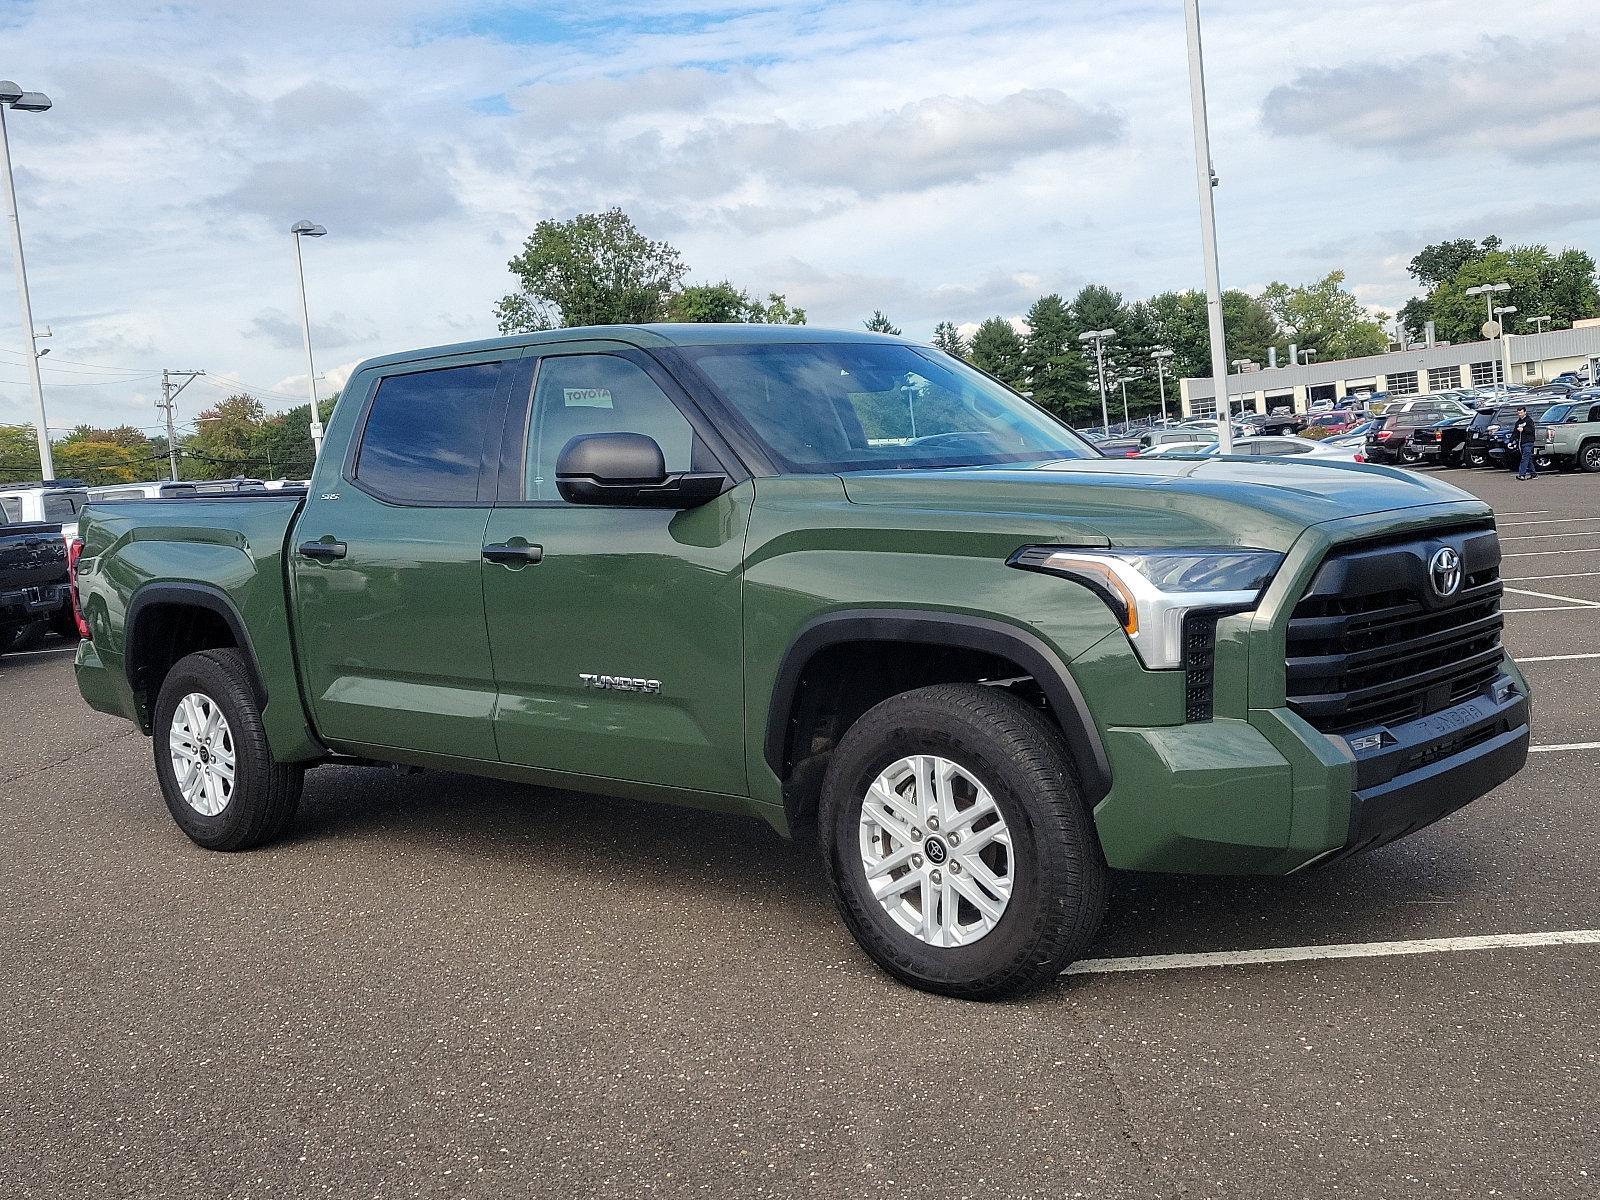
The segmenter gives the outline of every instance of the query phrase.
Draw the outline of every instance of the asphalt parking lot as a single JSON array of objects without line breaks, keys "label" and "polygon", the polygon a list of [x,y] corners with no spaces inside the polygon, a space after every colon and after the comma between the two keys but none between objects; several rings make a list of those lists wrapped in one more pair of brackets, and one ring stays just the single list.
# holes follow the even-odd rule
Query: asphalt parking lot
[{"label": "asphalt parking lot", "polygon": [[[914,1196],[1023,1197],[1590,1196],[1600,1178],[1600,944],[1570,944],[1073,975],[1022,1003],[965,1005],[909,991],[875,971],[835,918],[809,855],[751,821],[441,775],[339,768],[313,772],[293,836],[268,850],[228,857],[192,847],[166,816],[143,737],[81,705],[63,648],[0,661],[0,966],[0,1196]],[[1121,877],[1100,953],[1104,958],[1600,930],[1600,798],[1600,477],[1569,475],[1520,484],[1503,473],[1444,472],[1496,505],[1505,542],[1507,641],[1535,689],[1535,753],[1520,777],[1453,817],[1397,845],[1319,871],[1275,881]]]}]

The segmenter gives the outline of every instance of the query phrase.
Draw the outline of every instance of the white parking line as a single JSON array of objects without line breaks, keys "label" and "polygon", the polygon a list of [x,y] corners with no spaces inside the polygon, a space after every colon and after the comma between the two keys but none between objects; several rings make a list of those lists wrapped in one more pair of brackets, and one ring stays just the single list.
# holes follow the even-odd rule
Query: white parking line
[{"label": "white parking line", "polygon": [[1579,517],[1550,519],[1535,521],[1511,522],[1504,524],[1501,528],[1523,527],[1556,523],[1569,523],[1589,521],[1600,521],[1600,517],[1590,516],[1592,517]]},{"label": "white parking line", "polygon": [[1170,954],[1080,961],[1068,967],[1062,974],[1070,975],[1265,964],[1289,962],[1566,945],[1600,945],[1600,930],[1572,930],[1529,934],[1505,934],[1398,941],[1274,948],[1254,950]]},{"label": "white parking line", "polygon": [[1546,752],[1583,751],[1600,749],[1600,742],[1587,742],[1583,743],[1556,744],[1530,747],[1530,753]]},{"label": "white parking line", "polygon": [[1502,579],[1506,583],[1527,582],[1534,582],[1570,578],[1579,578],[1600,576],[1600,571],[1588,571],[1584,572],[1565,573],[1531,577],[1508,577]]},{"label": "white parking line", "polygon": [[1503,554],[1502,558],[1517,557],[1543,556],[1556,554],[1589,553],[1600,552],[1600,547],[1588,547],[1586,548],[1569,548],[1550,550],[1522,552],[1512,552]]},{"label": "white parking line", "polygon": [[1583,604],[1576,604],[1519,608],[1502,608],[1502,614],[1551,612],[1556,611],[1588,611],[1600,606],[1588,603]]},{"label": "white parking line", "polygon": [[1510,587],[1505,587],[1503,591],[1513,594],[1561,601],[1583,607],[1600,607],[1600,602],[1591,601],[1579,598]]},{"label": "white parking line", "polygon": [[77,646],[67,646],[27,651],[18,651],[6,655],[7,658],[17,658],[75,652]]},{"label": "white parking line", "polygon": [[1541,656],[1514,659],[1518,664],[1543,662],[1600,659],[1600,653],[1576,653],[1578,654]]},{"label": "white parking line", "polygon": [[1500,538],[1502,542],[1518,540],[1545,540],[1559,538],[1582,537],[1589,537],[1596,536],[1595,531],[1576,531],[1574,532],[1564,532],[1529,535],[1516,535]]},{"label": "white parking line", "polygon": [[1502,513],[1497,513],[1496,517],[1513,516],[1522,516],[1543,515],[1552,510],[1526,510],[1524,511],[1518,511]]}]

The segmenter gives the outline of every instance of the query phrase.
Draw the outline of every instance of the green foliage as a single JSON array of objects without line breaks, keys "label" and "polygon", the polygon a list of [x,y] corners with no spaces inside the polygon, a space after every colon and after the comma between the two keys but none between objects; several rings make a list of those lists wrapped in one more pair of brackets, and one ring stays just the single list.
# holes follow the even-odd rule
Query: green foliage
[{"label": "green foliage", "polygon": [[1024,340],[1023,362],[1026,387],[1036,402],[1070,421],[1087,414],[1091,392],[1086,373],[1087,365],[1077,340],[1078,327],[1072,312],[1060,295],[1050,294],[1039,299],[1030,308],[1025,318],[1030,330]]},{"label": "green foliage", "polygon": [[900,328],[894,325],[882,310],[874,310],[873,315],[863,323],[865,328],[869,331],[896,336],[900,336],[902,332]]},{"label": "green foliage", "polygon": [[13,482],[40,478],[40,461],[37,448],[35,427],[30,426],[0,426],[0,481]]},{"label": "green foliage", "polygon": [[1383,353],[1390,343],[1379,321],[1371,318],[1355,296],[1343,288],[1344,271],[1333,271],[1321,279],[1305,285],[1293,286],[1275,280],[1262,292],[1261,301],[1279,326],[1284,339],[1295,342],[1300,348],[1314,348],[1322,361]]},{"label": "green foliage", "polygon": [[1454,279],[1461,269],[1468,264],[1479,260],[1489,253],[1499,250],[1502,243],[1500,237],[1491,235],[1478,244],[1469,238],[1455,239],[1428,245],[1411,260],[1407,271],[1422,285],[1431,288]]},{"label": "green foliage", "polygon": [[687,270],[678,251],[668,244],[645,238],[618,207],[602,213],[581,214],[568,221],[541,220],[519,254],[507,264],[518,283],[518,290],[502,298],[495,306],[502,334],[531,331],[553,327],[647,322],[662,319],[668,299]]},{"label": "green foliage", "polygon": [[[1412,274],[1426,284],[1435,272],[1455,262],[1454,273],[1433,283],[1428,293],[1409,302],[1401,311],[1402,324],[1414,335],[1420,334],[1429,320],[1434,322],[1438,338],[1458,343],[1479,340],[1486,312],[1483,296],[1466,296],[1467,289],[1485,284],[1510,283],[1510,291],[1494,295],[1494,306],[1515,306],[1518,311],[1511,319],[1511,331],[1532,330],[1526,319],[1533,316],[1551,316],[1551,327],[1559,328],[1600,312],[1600,293],[1596,286],[1596,261],[1585,251],[1569,248],[1555,255],[1544,244],[1501,249],[1500,239],[1490,236],[1470,254],[1462,248],[1474,246],[1468,240],[1429,247],[1413,261]],[[1428,255],[1427,264],[1419,271],[1417,263]]]},{"label": "green foliage", "polygon": [[1009,321],[1001,317],[991,317],[983,322],[973,336],[970,355],[973,364],[1009,385],[1020,390],[1024,387],[1024,343]]},{"label": "green foliage", "polygon": [[674,293],[667,301],[665,314],[668,321],[702,323],[711,322],[730,323],[805,324],[805,311],[799,308],[790,308],[784,296],[776,293],[769,294],[765,302],[754,298],[725,279],[716,284],[690,285]]},{"label": "green foliage", "polygon": [[75,439],[64,439],[51,445],[56,477],[81,479],[91,486],[144,481],[158,474],[152,447],[146,442],[142,445],[130,445],[83,437]]},{"label": "green foliage", "polygon": [[80,423],[65,437],[53,444],[62,446],[83,442],[98,442],[147,451],[151,441],[142,431],[126,425],[109,428],[99,428]]},{"label": "green foliage", "polygon": [[[267,417],[259,401],[249,395],[234,395],[199,417],[196,431],[181,442],[181,465],[183,478],[218,479],[245,476],[261,478],[308,478],[315,460],[310,431],[310,404],[304,404]],[[330,419],[338,399],[338,393],[318,401],[319,415],[324,425]]]},{"label": "green foliage", "polygon": [[934,347],[953,357],[965,359],[969,352],[969,348],[954,322],[942,321],[935,326],[933,341]]},{"label": "green foliage", "polygon": [[[1203,291],[1191,290],[1162,292],[1147,302],[1157,343],[1173,351],[1174,355],[1169,364],[1169,373],[1175,377],[1209,377],[1211,370],[1207,301]],[[1281,340],[1276,320],[1260,301],[1242,291],[1231,289],[1223,292],[1223,311],[1228,361],[1243,358],[1265,363],[1268,347]]]}]

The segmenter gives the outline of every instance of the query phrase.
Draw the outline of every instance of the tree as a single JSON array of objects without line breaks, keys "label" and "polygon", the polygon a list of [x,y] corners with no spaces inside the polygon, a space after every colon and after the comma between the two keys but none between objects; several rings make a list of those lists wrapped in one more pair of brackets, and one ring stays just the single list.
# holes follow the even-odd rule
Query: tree
[{"label": "tree", "polygon": [[[266,478],[307,478],[316,459],[309,429],[310,409],[309,402],[264,419],[254,433],[250,443],[250,458],[244,467],[249,473]],[[338,400],[338,392],[318,402],[320,419],[326,425]]]},{"label": "tree", "polygon": [[676,292],[667,300],[666,320],[693,323],[702,322],[790,324],[801,325],[805,323],[805,313],[803,309],[789,307],[785,297],[777,293],[770,293],[765,302],[753,298],[745,291],[725,280],[715,284],[691,285]]},{"label": "tree", "polygon": [[1429,320],[1434,322],[1438,337],[1455,343],[1479,340],[1486,313],[1482,296],[1467,296],[1467,289],[1485,284],[1508,283],[1511,290],[1494,295],[1496,305],[1517,307],[1519,317],[1550,316],[1555,327],[1569,325],[1575,320],[1593,316],[1600,310],[1600,292],[1596,289],[1595,260],[1585,251],[1570,248],[1554,255],[1547,246],[1537,244],[1499,250],[1499,239],[1489,238],[1483,244],[1496,246],[1461,262],[1453,276],[1433,286],[1426,296],[1413,299],[1401,311],[1402,321],[1413,334],[1421,331]]},{"label": "tree", "polygon": [[106,443],[135,449],[144,450],[150,446],[150,439],[141,431],[127,425],[106,429],[80,424],[58,443],[63,445],[86,441]]},{"label": "tree", "polygon": [[1390,342],[1379,320],[1370,316],[1353,294],[1343,288],[1344,271],[1333,271],[1321,279],[1306,285],[1294,286],[1275,281],[1262,292],[1261,301],[1280,327],[1282,337],[1290,339],[1302,348],[1314,348],[1323,361],[1384,353]]},{"label": "tree", "polygon": [[133,447],[113,442],[86,438],[64,439],[51,447],[57,477],[81,479],[90,486],[136,482],[149,478],[154,471],[154,457],[148,447]]},{"label": "tree", "polygon": [[581,214],[568,221],[541,220],[519,254],[507,264],[518,283],[518,290],[502,298],[495,306],[501,333],[515,333],[562,326],[659,321],[670,296],[687,270],[676,248],[644,237],[619,208],[600,213]]},{"label": "tree", "polygon": [[[1168,370],[1176,378],[1210,377],[1211,369],[1207,300],[1203,291],[1189,290],[1164,292],[1151,298],[1147,305],[1153,325],[1156,343],[1175,352]],[[1279,342],[1280,334],[1275,318],[1260,301],[1240,290],[1230,289],[1223,293],[1222,301],[1228,362],[1242,358],[1265,363],[1268,347]]]},{"label": "tree", "polygon": [[0,426],[0,481],[12,483],[41,478],[41,473],[35,427],[30,426]]},{"label": "tree", "polygon": [[1454,279],[1462,267],[1500,248],[1502,241],[1498,236],[1491,235],[1478,244],[1469,238],[1456,239],[1426,246],[1409,262],[1408,271],[1420,283],[1429,289]]},{"label": "tree", "polygon": [[1090,393],[1086,380],[1084,359],[1076,339],[1078,330],[1070,308],[1060,295],[1052,293],[1037,300],[1026,313],[1028,332],[1024,340],[1023,363],[1027,386],[1037,403],[1070,420],[1087,412]]},{"label": "tree", "polygon": [[1024,386],[1024,343],[1007,319],[1000,317],[991,317],[980,324],[972,339],[970,356],[973,364],[1018,390]]},{"label": "tree", "polygon": [[186,438],[181,449],[186,461],[186,474],[199,479],[221,479],[246,474],[256,465],[254,448],[263,420],[263,408],[260,401],[247,394],[234,394],[198,416],[196,432]]},{"label": "tree", "polygon": [[935,326],[933,341],[934,347],[953,357],[965,359],[970,349],[954,322],[942,321]]},{"label": "tree", "polygon": [[869,331],[896,336],[900,336],[902,332],[900,328],[894,325],[882,310],[874,310],[873,316],[863,323],[865,328]]}]

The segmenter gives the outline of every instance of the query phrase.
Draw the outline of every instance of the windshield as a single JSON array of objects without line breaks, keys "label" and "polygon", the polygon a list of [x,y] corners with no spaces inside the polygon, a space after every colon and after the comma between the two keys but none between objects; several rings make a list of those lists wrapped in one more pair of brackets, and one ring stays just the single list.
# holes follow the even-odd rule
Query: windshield
[{"label": "windshield", "polygon": [[978,372],[938,353],[895,343],[768,343],[690,347],[683,349],[782,469],[796,473],[942,467],[1100,457],[1096,449],[1046,412]]}]

